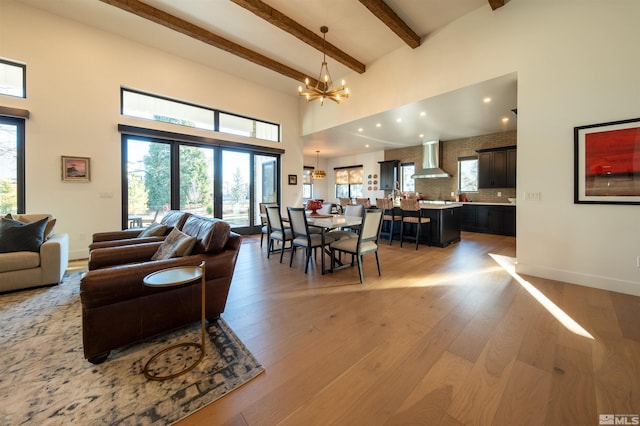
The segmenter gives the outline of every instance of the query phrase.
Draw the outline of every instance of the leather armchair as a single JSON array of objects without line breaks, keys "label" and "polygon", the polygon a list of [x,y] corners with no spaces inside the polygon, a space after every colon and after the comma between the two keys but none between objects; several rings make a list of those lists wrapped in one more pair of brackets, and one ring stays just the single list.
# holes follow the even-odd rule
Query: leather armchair
[{"label": "leather armchair", "polygon": [[150,260],[162,242],[154,242],[96,249],[91,252],[91,260],[93,267],[81,280],[80,293],[82,308],[83,339],[84,355],[90,362],[97,364],[107,359],[111,350],[200,320],[201,314],[201,292],[199,280],[179,286],[162,288],[151,288],[143,285],[143,278],[150,273],[168,268],[182,266],[198,266],[204,259],[206,286],[205,315],[208,319],[217,319],[224,309],[241,243],[241,236],[232,232],[227,223],[217,219],[210,219],[192,215],[187,218],[182,231],[196,237],[197,241],[191,255],[175,258],[154,261]]},{"label": "leather armchair", "polygon": [[167,226],[166,231],[163,236],[139,237],[145,228],[124,229],[126,230],[101,232],[93,234],[92,242],[89,246],[89,252],[95,249],[153,242],[163,241],[174,227],[181,231],[186,219],[192,214],[176,210],[172,210],[167,212],[161,220],[160,223]]}]

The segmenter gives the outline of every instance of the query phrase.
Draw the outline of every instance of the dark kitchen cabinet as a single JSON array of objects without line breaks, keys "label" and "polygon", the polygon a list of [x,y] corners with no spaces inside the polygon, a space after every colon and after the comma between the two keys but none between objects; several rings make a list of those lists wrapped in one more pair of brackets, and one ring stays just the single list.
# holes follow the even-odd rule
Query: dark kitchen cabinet
[{"label": "dark kitchen cabinet", "polygon": [[432,246],[445,247],[455,242],[460,241],[460,236],[462,213],[462,207],[450,207],[452,208],[432,209],[422,209],[422,216],[429,217],[431,221],[427,226],[429,226],[428,240],[428,244]]},{"label": "dark kitchen cabinet", "polygon": [[516,181],[516,147],[503,147],[494,149],[478,150],[478,165],[479,172],[478,181],[478,186],[483,189],[490,188],[504,188],[515,187]]},{"label": "dark kitchen cabinet", "polygon": [[482,204],[472,205],[474,204],[464,204],[462,208],[461,220],[461,230],[466,231],[495,234],[502,235],[515,236],[516,232],[516,215],[515,206],[490,205]]},{"label": "dark kitchen cabinet", "polygon": [[398,181],[397,175],[398,173],[398,168],[399,160],[389,160],[385,161],[379,162],[380,166],[379,190],[391,190],[395,189],[395,182]]}]

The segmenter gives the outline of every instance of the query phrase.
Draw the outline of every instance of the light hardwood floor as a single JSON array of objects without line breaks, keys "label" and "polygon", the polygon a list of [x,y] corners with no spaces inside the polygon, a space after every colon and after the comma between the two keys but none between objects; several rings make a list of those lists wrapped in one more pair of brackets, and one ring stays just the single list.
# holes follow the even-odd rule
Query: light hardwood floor
[{"label": "light hardwood floor", "polygon": [[[416,252],[412,244],[381,245],[382,277],[378,277],[373,256],[365,257],[365,283],[360,285],[356,267],[321,276],[319,261],[303,274],[303,252],[299,250],[290,269],[287,256],[281,265],[277,255],[268,259],[255,236],[242,245],[224,318],[267,371],[241,388],[186,418],[179,425],[474,425],[599,425],[599,414],[640,414],[640,298],[564,283],[530,277],[514,278],[489,255],[515,256],[515,238],[463,232],[462,241],[447,248],[422,247]],[[586,337],[570,331],[539,302],[545,297],[585,330]],[[543,296],[536,299],[524,288],[529,285]]]}]

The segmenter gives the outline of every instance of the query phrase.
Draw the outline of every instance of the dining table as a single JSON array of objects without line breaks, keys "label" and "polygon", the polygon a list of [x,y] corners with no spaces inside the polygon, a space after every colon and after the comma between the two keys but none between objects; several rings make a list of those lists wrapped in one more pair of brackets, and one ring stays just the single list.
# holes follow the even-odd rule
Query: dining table
[{"label": "dining table", "polygon": [[[315,215],[309,214],[307,217],[307,222],[310,227],[321,228],[322,244],[324,251],[327,255],[331,256],[330,250],[325,247],[325,235],[330,231],[336,229],[353,227],[362,224],[362,217],[358,216],[332,215],[325,215],[319,214]],[[324,258],[322,264],[322,272],[323,276],[326,272],[331,272],[331,269],[324,269]],[[340,261],[336,259],[339,265],[342,265]]]}]

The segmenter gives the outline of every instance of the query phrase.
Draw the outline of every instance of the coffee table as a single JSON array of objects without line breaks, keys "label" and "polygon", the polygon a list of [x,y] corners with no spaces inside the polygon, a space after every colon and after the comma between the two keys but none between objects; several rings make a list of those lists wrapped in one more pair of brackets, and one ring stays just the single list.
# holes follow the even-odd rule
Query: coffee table
[{"label": "coffee table", "polygon": [[[204,261],[198,266],[186,266],[170,268],[152,273],[144,277],[143,282],[145,286],[152,287],[170,287],[182,285],[201,279],[201,343],[195,343],[189,342],[173,345],[153,355],[145,365],[143,371],[146,378],[152,380],[161,381],[174,378],[191,370],[204,358],[205,349],[205,263]],[[151,374],[150,365],[159,357],[167,352],[184,347],[194,347],[200,349],[200,356],[192,363],[178,372],[163,376]]]}]

